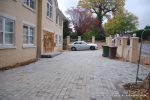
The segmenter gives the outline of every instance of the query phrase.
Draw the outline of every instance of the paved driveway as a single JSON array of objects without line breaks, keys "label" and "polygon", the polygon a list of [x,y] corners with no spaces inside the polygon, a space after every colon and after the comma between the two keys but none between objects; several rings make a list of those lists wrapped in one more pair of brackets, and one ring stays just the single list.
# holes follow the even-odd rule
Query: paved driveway
[{"label": "paved driveway", "polygon": [[[142,46],[142,50],[141,48],[142,52],[143,53],[150,56],[150,43],[143,43]],[[140,48],[140,43],[139,45],[139,50]]]},{"label": "paved driveway", "polygon": [[[76,51],[74,52],[68,51],[54,58],[46,59],[41,59],[37,62],[32,64],[2,72],[0,72],[0,100],[126,100],[119,96],[122,92],[120,90],[120,84],[131,82],[135,82],[135,77],[137,65],[126,62],[122,62],[101,57],[103,51],[99,50],[94,51]],[[148,70],[144,68],[140,68],[140,77],[145,77],[148,72]]]}]

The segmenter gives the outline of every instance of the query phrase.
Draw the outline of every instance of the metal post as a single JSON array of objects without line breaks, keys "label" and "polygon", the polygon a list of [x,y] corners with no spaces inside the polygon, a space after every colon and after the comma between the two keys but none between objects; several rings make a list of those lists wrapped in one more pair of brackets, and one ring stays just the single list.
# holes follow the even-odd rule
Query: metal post
[{"label": "metal post", "polygon": [[141,52],[143,39],[143,35],[146,30],[144,30],[141,35],[141,41],[139,54],[138,64],[136,77],[136,83],[137,85],[138,77],[139,69],[141,58]]}]

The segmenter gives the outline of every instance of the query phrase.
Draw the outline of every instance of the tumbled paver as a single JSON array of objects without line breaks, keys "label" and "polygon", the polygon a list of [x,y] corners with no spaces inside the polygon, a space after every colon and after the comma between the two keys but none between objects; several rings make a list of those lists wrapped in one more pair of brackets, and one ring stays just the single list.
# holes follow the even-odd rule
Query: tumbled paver
[{"label": "tumbled paver", "polygon": [[[2,72],[0,72],[0,100],[125,100],[126,92],[120,90],[120,84],[122,84],[135,81],[135,78],[137,66],[136,64],[132,64],[128,62],[123,62],[102,57],[102,50],[97,50],[95,51],[77,51],[73,52],[71,51],[67,51],[60,55],[54,58],[47,58],[41,59],[37,62],[28,65],[13,69]],[[143,79],[148,74],[149,70],[141,66],[140,69],[139,77]]]}]

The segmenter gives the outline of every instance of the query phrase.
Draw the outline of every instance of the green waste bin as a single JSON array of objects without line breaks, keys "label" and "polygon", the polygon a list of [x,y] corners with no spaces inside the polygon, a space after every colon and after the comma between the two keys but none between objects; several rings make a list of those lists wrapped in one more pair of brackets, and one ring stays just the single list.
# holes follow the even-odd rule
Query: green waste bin
[{"label": "green waste bin", "polygon": [[103,47],[103,52],[102,56],[104,57],[108,57],[109,55],[109,47],[110,46],[106,45],[101,46]]},{"label": "green waste bin", "polygon": [[117,47],[109,47],[109,57],[112,59],[116,58],[117,51]]}]

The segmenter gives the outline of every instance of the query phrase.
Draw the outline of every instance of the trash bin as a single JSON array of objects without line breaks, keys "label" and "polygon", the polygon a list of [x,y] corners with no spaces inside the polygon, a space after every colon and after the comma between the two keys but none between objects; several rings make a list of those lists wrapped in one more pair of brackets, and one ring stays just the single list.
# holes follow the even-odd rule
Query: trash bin
[{"label": "trash bin", "polygon": [[109,47],[109,57],[113,59],[116,58],[117,51],[117,47]]},{"label": "trash bin", "polygon": [[110,46],[106,45],[101,46],[103,47],[103,52],[102,56],[104,57],[108,57],[109,55],[109,47]]}]

